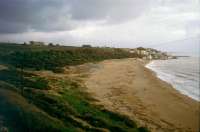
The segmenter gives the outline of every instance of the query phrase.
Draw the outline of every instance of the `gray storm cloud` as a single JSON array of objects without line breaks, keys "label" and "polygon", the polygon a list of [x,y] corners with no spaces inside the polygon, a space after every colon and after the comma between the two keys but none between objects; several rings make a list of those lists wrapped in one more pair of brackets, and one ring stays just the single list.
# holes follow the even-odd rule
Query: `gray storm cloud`
[{"label": "gray storm cloud", "polygon": [[[198,47],[200,41],[195,41],[193,40],[200,37],[200,5],[199,0],[0,0],[0,41],[20,42],[28,41],[32,40],[39,41],[58,43],[65,45],[71,44],[76,45],[80,45],[84,43],[89,43],[95,46],[125,47],[133,47],[140,46],[147,47],[159,44],[159,48],[171,51],[184,51],[199,52],[196,47]],[[174,43],[169,45],[165,43],[167,42]],[[188,40],[183,42],[182,40]]]},{"label": "gray storm cloud", "polygon": [[88,22],[97,21],[104,21],[104,24],[111,24],[122,23],[134,18],[142,14],[146,10],[151,6],[149,0],[141,0],[137,1],[133,0],[0,0],[0,33],[20,33],[30,31],[37,31],[46,32],[53,31],[72,30],[78,27],[83,25]]}]

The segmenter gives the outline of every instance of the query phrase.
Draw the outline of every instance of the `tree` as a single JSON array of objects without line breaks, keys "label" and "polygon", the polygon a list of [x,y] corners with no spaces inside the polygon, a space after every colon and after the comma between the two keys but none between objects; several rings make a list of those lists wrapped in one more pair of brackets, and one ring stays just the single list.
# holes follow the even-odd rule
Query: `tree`
[{"label": "tree", "polygon": [[49,43],[48,46],[54,46],[53,43]]}]

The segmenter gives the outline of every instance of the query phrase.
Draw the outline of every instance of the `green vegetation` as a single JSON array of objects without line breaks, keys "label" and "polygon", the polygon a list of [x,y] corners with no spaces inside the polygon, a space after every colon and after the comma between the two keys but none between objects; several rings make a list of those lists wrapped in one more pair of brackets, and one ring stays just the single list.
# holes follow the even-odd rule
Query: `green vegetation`
[{"label": "green vegetation", "polygon": [[6,83],[0,82],[0,118],[1,116],[0,122],[1,120],[0,128],[3,126],[7,128],[10,132],[22,132],[33,131],[31,132],[46,131],[52,132],[59,131],[67,131],[70,129],[75,130],[69,126],[66,126],[61,122],[57,119],[50,116],[36,107],[30,103],[29,103],[21,96],[16,92],[12,91],[16,88]]},{"label": "green vegetation", "polygon": [[[0,121],[3,120],[3,126],[7,127],[11,131],[21,132],[32,131],[66,132],[70,131],[75,132],[84,131],[95,132],[107,130],[113,132],[147,132],[148,130],[142,127],[138,127],[134,121],[123,115],[109,111],[100,106],[95,105],[91,103],[94,100],[88,94],[83,91],[83,86],[78,81],[71,78],[60,78],[53,75],[57,75],[53,72],[51,77],[47,76],[43,77],[36,74],[31,70],[51,70],[55,72],[62,72],[62,67],[66,65],[76,65],[88,62],[92,62],[107,59],[130,57],[130,54],[120,49],[98,48],[78,48],[72,47],[44,46],[37,47],[24,45],[16,45],[12,44],[10,45],[4,44],[0,49],[1,63],[9,68],[4,69],[0,69],[0,109],[0,117],[4,117]],[[22,89],[23,87],[23,95],[20,94]],[[22,49],[18,48],[21,46]],[[12,48],[16,46],[13,50]]]},{"label": "green vegetation", "polygon": [[[107,59],[117,59],[124,58],[133,57],[133,55],[126,51],[121,49],[113,48],[105,48],[79,47],[67,47],[61,46],[63,47],[55,46],[43,46],[23,45],[17,45],[11,44],[9,47],[8,44],[0,44],[1,45],[0,52],[3,51],[0,55],[0,61],[4,63],[13,65],[17,67],[32,68],[32,69],[41,70],[43,69],[48,70],[58,71],[59,72],[63,70],[58,70],[64,66],[69,65],[76,65],[85,63],[90,62],[101,61]],[[20,46],[21,46],[21,50],[20,51]]]},{"label": "green vegetation", "polygon": [[12,68],[13,69],[8,69],[0,70],[0,80],[8,83],[11,84],[16,87],[19,88],[20,88],[22,84],[23,86],[24,87],[29,88],[33,87],[37,89],[49,89],[48,85],[48,81],[40,77],[33,75],[35,74],[27,73],[23,72],[23,76],[22,76],[20,71],[17,70]]}]

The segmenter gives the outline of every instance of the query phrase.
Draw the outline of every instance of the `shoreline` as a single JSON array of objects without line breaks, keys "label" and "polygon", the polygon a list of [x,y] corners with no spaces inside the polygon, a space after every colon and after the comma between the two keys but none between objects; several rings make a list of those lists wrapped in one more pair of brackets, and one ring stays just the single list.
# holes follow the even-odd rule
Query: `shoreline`
[{"label": "shoreline", "polygon": [[161,80],[164,81],[169,84],[176,90],[181,94],[190,98],[198,102],[200,102],[200,100],[198,99],[197,99],[188,93],[188,91],[183,91],[179,89],[174,85],[176,84],[172,84],[174,83],[169,81],[170,80],[165,79],[165,77],[159,77],[161,76],[160,73],[164,74],[168,74],[170,73],[166,73],[162,71],[160,71],[148,65],[154,61],[155,60],[152,60],[150,61],[146,64],[143,66],[148,69],[154,73],[155,73],[155,76]]},{"label": "shoreline", "polygon": [[111,110],[127,115],[133,119],[136,120],[139,125],[147,126],[150,130],[154,132],[165,131],[183,131],[194,132],[198,131],[199,125],[198,113],[199,111],[199,102],[196,101],[187,96],[182,94],[178,91],[172,87],[172,85],[164,81],[157,77],[155,72],[144,66],[150,62],[150,61],[147,62],[142,60],[130,59],[123,59],[119,60],[108,60],[101,62],[97,64],[101,68],[93,70],[85,79],[85,84],[88,89],[87,90],[94,98],[98,100],[98,104],[102,105]]}]

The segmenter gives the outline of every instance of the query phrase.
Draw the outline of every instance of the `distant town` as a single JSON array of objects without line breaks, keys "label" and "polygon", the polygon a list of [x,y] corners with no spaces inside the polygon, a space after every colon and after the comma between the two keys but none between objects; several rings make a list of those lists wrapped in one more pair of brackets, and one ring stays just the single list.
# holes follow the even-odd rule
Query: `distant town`
[{"label": "distant town", "polygon": [[142,59],[152,60],[153,59],[163,59],[161,60],[170,59],[175,59],[178,57],[174,56],[173,56],[169,54],[166,52],[159,51],[155,49],[149,48],[137,47],[139,48],[129,49],[130,54],[131,53],[135,53],[139,55]]}]

